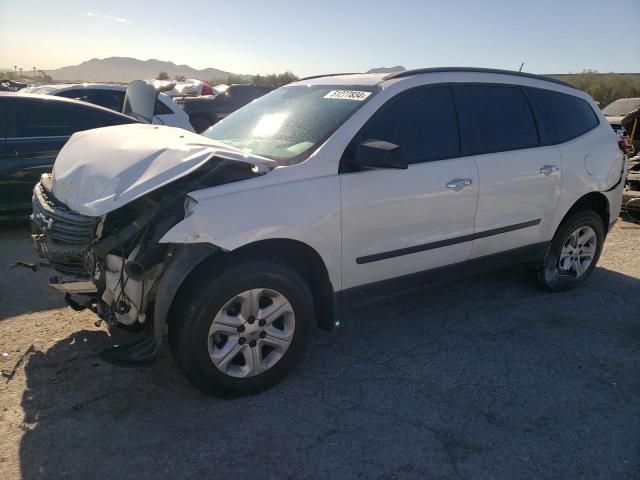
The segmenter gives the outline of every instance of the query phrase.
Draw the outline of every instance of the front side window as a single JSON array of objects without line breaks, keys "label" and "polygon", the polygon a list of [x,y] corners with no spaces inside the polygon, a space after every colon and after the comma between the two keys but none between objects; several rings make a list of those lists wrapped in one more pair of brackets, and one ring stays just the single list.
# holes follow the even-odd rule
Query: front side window
[{"label": "front side window", "polygon": [[409,164],[450,158],[460,154],[460,146],[457,116],[451,88],[447,86],[416,89],[390,100],[382,109],[365,127],[355,141],[382,140],[398,145],[403,158]]},{"label": "front side window", "polygon": [[291,165],[304,160],[360,107],[374,95],[374,90],[369,87],[356,87],[316,85],[282,87],[250,103],[209,128],[203,135],[244,151],[266,157],[277,161],[283,165]]},{"label": "front side window", "polygon": [[588,103],[583,99],[569,95],[547,90],[530,87],[529,92],[538,112],[541,116],[553,144],[559,144],[580,136],[596,127],[599,123],[598,118]]},{"label": "front side window", "polygon": [[533,113],[524,92],[519,87],[484,85],[465,85],[460,87],[464,95],[471,114],[471,119],[475,136],[475,154],[481,154],[535,147],[539,144],[538,132]]}]

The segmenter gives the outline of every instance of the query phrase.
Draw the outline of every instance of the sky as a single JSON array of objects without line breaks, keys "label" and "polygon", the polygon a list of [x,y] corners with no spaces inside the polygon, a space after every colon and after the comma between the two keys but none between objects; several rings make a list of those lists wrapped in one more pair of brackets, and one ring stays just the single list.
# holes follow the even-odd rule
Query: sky
[{"label": "sky", "polygon": [[269,73],[290,70],[300,76],[322,73],[363,71],[373,67],[401,65],[407,68],[442,66],[469,66],[516,69],[524,62],[524,71],[539,73],[565,73],[593,69],[603,72],[640,72],[640,51],[637,47],[638,28],[626,19],[640,19],[640,0],[408,0],[378,1],[344,0],[270,1],[246,0],[156,0],[150,1],[122,0],[0,0],[0,67],[51,69],[76,64],[89,59],[117,56],[165,60],[198,68],[213,67],[236,73]]}]

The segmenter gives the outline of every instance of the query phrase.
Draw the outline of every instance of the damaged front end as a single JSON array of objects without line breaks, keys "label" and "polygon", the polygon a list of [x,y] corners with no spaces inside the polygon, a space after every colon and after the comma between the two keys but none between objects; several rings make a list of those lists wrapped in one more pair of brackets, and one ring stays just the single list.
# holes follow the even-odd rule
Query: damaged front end
[{"label": "damaged front end", "polygon": [[[176,180],[152,190],[113,210],[98,216],[85,215],[69,207],[54,195],[56,175],[44,175],[34,189],[33,198],[32,235],[36,250],[59,273],[49,281],[53,287],[65,294],[68,305],[77,310],[89,308],[110,325],[135,331],[143,330],[147,324],[150,336],[136,343],[111,349],[107,355],[109,360],[120,364],[144,363],[155,359],[165,328],[164,322],[171,298],[158,299],[158,291],[164,291],[163,296],[172,298],[179,285],[162,286],[163,276],[177,256],[178,246],[160,243],[160,239],[175,225],[189,215],[189,192],[264,175],[269,170],[248,162],[219,157],[213,153],[209,159],[196,169]],[[155,306],[159,299],[163,309],[163,318],[155,323],[154,316]],[[206,255],[216,249],[209,244]]]}]

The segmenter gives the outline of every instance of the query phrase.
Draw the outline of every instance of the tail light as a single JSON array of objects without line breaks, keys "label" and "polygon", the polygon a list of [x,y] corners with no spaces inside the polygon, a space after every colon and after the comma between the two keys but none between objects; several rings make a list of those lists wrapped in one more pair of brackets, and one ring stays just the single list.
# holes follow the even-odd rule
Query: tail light
[{"label": "tail light", "polygon": [[628,139],[623,137],[619,139],[618,144],[619,147],[622,152],[626,154],[630,147],[630,145]]},{"label": "tail light", "polygon": [[212,87],[208,84],[207,83],[203,83],[202,86],[201,95],[203,96],[208,95],[212,95],[213,93]]}]

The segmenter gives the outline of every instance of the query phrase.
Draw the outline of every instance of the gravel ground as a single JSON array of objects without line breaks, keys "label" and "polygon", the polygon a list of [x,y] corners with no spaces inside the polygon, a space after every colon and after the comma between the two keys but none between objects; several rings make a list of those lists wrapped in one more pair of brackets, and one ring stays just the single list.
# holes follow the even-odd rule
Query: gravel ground
[{"label": "gravel ground", "polygon": [[550,295],[537,290],[517,268],[415,291],[359,308],[343,319],[345,327],[333,334],[317,331],[302,365],[280,385],[257,396],[225,401],[204,397],[181,377],[168,351],[152,367],[123,369],[102,362],[96,355],[103,348],[130,338],[117,331],[113,339],[104,327],[96,327],[92,315],[64,309],[61,297],[46,286],[49,272],[7,268],[15,259],[34,260],[26,226],[0,224],[0,479],[173,478],[275,478],[529,479],[640,479],[640,226],[621,221],[609,235],[601,261],[591,280],[574,292]]}]

